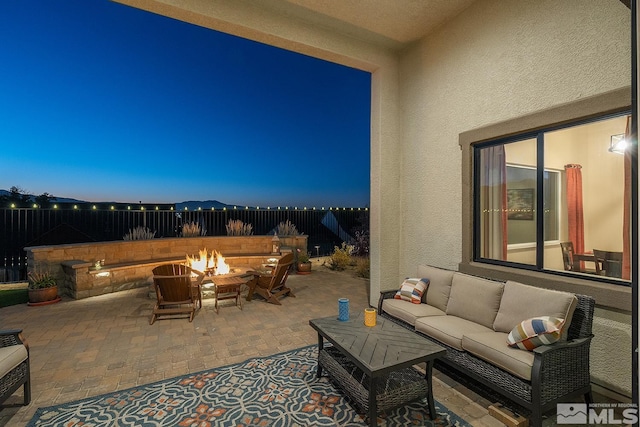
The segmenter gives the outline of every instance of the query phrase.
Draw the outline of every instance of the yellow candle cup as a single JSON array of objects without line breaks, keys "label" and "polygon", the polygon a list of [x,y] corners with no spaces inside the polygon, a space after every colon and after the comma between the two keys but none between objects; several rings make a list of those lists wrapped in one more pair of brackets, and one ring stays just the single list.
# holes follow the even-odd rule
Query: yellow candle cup
[{"label": "yellow candle cup", "polygon": [[365,326],[372,327],[376,325],[376,309],[372,308],[366,308],[364,311],[364,322]]}]

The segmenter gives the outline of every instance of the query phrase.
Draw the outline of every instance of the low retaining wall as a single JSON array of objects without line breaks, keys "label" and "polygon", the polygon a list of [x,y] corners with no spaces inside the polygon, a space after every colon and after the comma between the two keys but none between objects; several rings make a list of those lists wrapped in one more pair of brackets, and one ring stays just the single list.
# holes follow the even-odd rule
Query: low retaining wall
[{"label": "low retaining wall", "polygon": [[[60,294],[79,299],[150,285],[152,281],[152,269],[163,263],[184,261],[187,255],[197,255],[199,251],[206,248],[208,252],[215,250],[221,253],[232,267],[258,268],[272,257],[272,236],[211,236],[213,237],[168,238],[132,241],[118,241],[30,247],[26,248],[28,271],[50,271],[57,277]],[[307,236],[280,237],[281,252],[307,250]],[[103,264],[98,269],[95,264],[103,260]]]}]

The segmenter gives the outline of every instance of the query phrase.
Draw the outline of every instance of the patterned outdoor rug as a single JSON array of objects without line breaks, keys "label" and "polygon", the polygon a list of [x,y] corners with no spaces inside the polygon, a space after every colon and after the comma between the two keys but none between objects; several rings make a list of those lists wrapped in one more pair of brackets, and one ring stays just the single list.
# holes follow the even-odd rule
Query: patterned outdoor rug
[{"label": "patterned outdoor rug", "polygon": [[[54,406],[38,409],[28,426],[84,427],[113,426],[177,426],[182,427],[241,426],[281,427],[306,426],[366,426],[365,421],[326,377],[316,379],[317,346],[311,346],[263,358],[253,358],[239,364],[222,367],[129,389]],[[437,420],[429,420],[425,402],[416,402],[385,414],[381,418],[380,426],[470,426],[436,401]]]}]

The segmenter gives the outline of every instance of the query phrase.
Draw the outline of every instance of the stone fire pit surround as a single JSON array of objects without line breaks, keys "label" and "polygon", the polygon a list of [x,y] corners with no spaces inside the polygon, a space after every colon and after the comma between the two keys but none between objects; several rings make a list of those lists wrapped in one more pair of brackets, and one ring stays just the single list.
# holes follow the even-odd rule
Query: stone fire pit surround
[{"label": "stone fire pit surround", "polygon": [[[59,285],[59,294],[76,299],[80,299],[140,287],[149,286],[152,282],[152,269],[158,265],[170,262],[185,262],[187,254],[193,254],[204,248],[213,249],[223,254],[227,261],[232,267],[259,268],[275,255],[271,253],[273,236],[221,236],[182,238],[165,238],[130,241],[116,241],[30,247],[26,247],[28,271],[48,269],[57,277]],[[307,250],[307,235],[300,236],[280,236],[281,252],[293,251],[297,248]]]}]

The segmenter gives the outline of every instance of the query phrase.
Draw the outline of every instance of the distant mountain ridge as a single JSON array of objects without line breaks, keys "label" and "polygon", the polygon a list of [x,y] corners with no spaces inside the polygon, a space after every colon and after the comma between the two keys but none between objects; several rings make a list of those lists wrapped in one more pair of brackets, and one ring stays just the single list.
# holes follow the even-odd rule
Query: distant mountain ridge
[{"label": "distant mountain ridge", "polygon": [[[72,198],[57,197],[53,197],[51,200],[52,202],[65,203],[90,203],[88,202]],[[0,189],[0,197],[6,196],[10,196],[11,192],[7,190]],[[31,201],[35,201],[36,195],[29,194],[30,198]]]},{"label": "distant mountain ridge", "polygon": [[[215,208],[214,209],[232,208],[239,205],[232,205],[226,204],[217,200],[196,201],[192,200],[190,201],[174,202],[176,210],[184,210],[185,208],[189,210],[197,210],[198,208],[205,209]],[[125,203],[111,201],[107,202],[90,202],[72,198],[60,197],[54,197],[51,200],[52,203],[84,203],[107,204],[127,204]],[[0,189],[0,197],[5,196],[9,196],[12,194],[7,190]],[[30,201],[35,201],[36,195],[29,194],[30,198]],[[145,205],[154,203],[144,203]],[[166,205],[166,203],[162,203],[161,204]],[[243,209],[244,205],[242,205]]]},{"label": "distant mountain ridge", "polygon": [[189,210],[206,209],[210,209],[212,208],[217,209],[221,209],[225,208],[232,209],[233,207],[239,205],[232,205],[226,204],[216,200],[207,200],[205,201],[186,201],[175,203],[176,210],[183,210],[186,208]]}]

